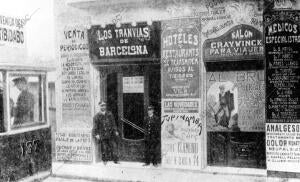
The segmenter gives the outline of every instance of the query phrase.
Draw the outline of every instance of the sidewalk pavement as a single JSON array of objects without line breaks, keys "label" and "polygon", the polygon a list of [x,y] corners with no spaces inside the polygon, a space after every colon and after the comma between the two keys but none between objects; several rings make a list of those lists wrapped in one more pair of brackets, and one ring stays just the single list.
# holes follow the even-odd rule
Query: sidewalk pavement
[{"label": "sidewalk pavement", "polygon": [[249,169],[221,167],[212,168],[208,167],[203,170],[190,170],[172,169],[159,167],[149,166],[144,167],[142,163],[132,162],[121,162],[121,164],[115,164],[111,162],[106,165],[102,163],[90,164],[81,164],[54,162],[52,166],[52,177],[46,179],[44,182],[64,182],[68,181],[73,182],[100,181],[123,181],[168,182],[234,182],[300,182],[300,179],[268,178],[266,176],[266,170],[253,169]]}]

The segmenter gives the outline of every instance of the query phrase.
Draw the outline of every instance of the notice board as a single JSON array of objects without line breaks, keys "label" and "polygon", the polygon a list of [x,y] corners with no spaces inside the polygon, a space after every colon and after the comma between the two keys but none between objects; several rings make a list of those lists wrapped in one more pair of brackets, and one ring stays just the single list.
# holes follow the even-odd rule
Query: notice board
[{"label": "notice board", "polygon": [[300,104],[299,100],[300,94],[300,48],[299,50],[300,42],[300,11],[294,11],[290,10],[280,11],[278,10],[265,13],[264,18],[265,49],[266,61],[266,115],[267,119],[266,130],[266,140],[267,162],[268,170],[290,172],[300,172],[300,108]]},{"label": "notice board", "polygon": [[187,18],[185,19],[175,19],[162,22],[161,49],[161,66],[162,88],[162,129],[161,133],[162,161],[162,165],[166,167],[192,169],[200,169],[202,165],[203,137],[202,131],[203,127],[203,122],[200,114],[201,110],[201,84],[202,77],[200,73],[201,69],[200,56],[200,29],[198,19]]}]

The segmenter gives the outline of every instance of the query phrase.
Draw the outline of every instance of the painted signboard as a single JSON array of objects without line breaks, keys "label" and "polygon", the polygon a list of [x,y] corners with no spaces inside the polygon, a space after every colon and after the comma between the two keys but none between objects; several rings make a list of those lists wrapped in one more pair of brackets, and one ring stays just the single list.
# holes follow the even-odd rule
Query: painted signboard
[{"label": "painted signboard", "polygon": [[200,105],[200,99],[163,99],[163,106],[164,113],[199,113]]},{"label": "painted signboard", "polygon": [[162,115],[162,145],[161,143],[162,151],[162,163],[165,167],[180,168],[196,169],[200,169],[201,165],[202,147],[201,143],[202,137],[201,138],[202,130],[202,122],[199,117],[199,114],[184,113],[180,114],[176,113]]},{"label": "painted signboard", "polygon": [[68,131],[62,131],[55,133],[55,150],[56,160],[61,161],[91,161],[92,159],[92,147],[91,132],[77,130],[72,132]]},{"label": "painted signboard", "polygon": [[[61,118],[58,118],[57,125],[57,133],[55,145],[56,149],[56,160],[87,161],[92,161],[91,142],[92,115],[91,98],[91,90],[90,75],[91,67],[89,56],[88,46],[87,29],[83,26],[67,26],[62,29],[60,36],[60,43],[59,48],[61,67],[60,66],[61,76],[60,82],[57,89],[61,89],[61,102]],[[70,130],[79,128],[86,131],[84,132],[70,132]]]},{"label": "painted signboard", "polygon": [[134,26],[130,24],[122,24],[121,27],[117,27],[116,24],[112,24],[108,25],[104,28],[99,25],[92,26],[89,32],[89,47],[91,56],[94,62],[100,64],[109,62],[109,59],[128,58],[159,58],[160,56],[159,52],[160,52],[159,42],[160,42],[160,22],[153,22],[152,25],[149,25],[145,22],[140,22]]},{"label": "painted signboard", "polygon": [[[62,120],[61,127],[67,128],[74,125],[78,126],[87,127],[85,128],[91,127],[91,122],[87,122],[91,119],[91,95],[90,72],[90,67],[88,47],[87,38],[87,30],[82,27],[66,27],[64,31],[63,30],[62,42],[59,48],[60,52],[61,69],[62,73],[61,81],[62,97]],[[85,126],[81,125],[85,122]]]},{"label": "painted signboard", "polygon": [[189,20],[182,19],[176,20],[166,21],[162,23],[161,48],[161,53],[162,85],[163,86],[162,93],[162,98],[199,98],[200,90],[199,91],[200,76],[199,72],[200,68],[199,58],[200,54],[199,48],[200,42],[199,32],[199,28],[196,20],[192,19]]},{"label": "painted signboard", "polygon": [[264,110],[265,94],[264,71],[231,71],[229,72],[207,72],[206,80],[207,92],[207,97],[206,105],[207,131],[237,131],[260,132],[265,130],[265,114]]},{"label": "painted signboard", "polygon": [[0,15],[0,62],[4,62],[11,63],[15,62],[16,63],[20,62],[21,58],[23,63],[26,59],[27,52],[25,28],[24,27],[26,23],[25,19],[24,18],[12,17],[13,16]]},{"label": "painted signboard", "polygon": [[250,59],[248,60],[257,59],[263,59],[263,45],[262,32],[251,26],[243,24],[241,24],[234,27],[229,30],[224,34],[219,37],[211,39],[206,40],[203,45],[203,59],[205,62],[212,61],[218,61],[222,60],[222,61],[226,60],[231,61],[236,60],[240,61]]},{"label": "painted signboard", "polygon": [[162,165],[166,167],[193,169],[200,169],[202,165],[202,161],[203,137],[202,132],[203,122],[200,116],[201,104],[201,87],[200,83],[202,78],[200,74],[201,67],[200,58],[200,32],[198,19],[188,18],[190,19],[175,19],[162,22],[161,49],[161,66],[162,88],[162,129],[161,133],[162,159]]},{"label": "painted signboard", "polygon": [[247,0],[243,1],[220,1],[216,3],[208,3],[208,13],[200,17],[201,21],[201,38],[202,58],[208,71],[242,70],[240,68],[248,69],[246,68],[256,69],[259,67],[263,70],[263,56],[264,52],[263,50],[262,17],[263,7],[260,1],[250,1]]},{"label": "painted signboard", "polygon": [[300,125],[300,64],[300,52],[299,48],[300,44],[300,11],[287,11],[275,11],[267,12],[264,16],[266,66],[266,94],[269,94],[266,98],[266,115],[267,119],[266,130],[266,140],[267,162],[268,170],[291,172],[300,172],[300,167],[299,163],[300,157],[299,137]]}]

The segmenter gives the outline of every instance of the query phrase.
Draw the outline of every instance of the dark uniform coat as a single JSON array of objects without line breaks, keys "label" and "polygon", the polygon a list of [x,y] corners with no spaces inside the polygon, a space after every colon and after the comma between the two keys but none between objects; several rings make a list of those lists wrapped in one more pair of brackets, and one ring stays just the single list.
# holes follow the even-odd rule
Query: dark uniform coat
[{"label": "dark uniform coat", "polygon": [[100,137],[99,143],[101,147],[102,156],[102,160],[105,161],[112,160],[116,161],[118,160],[117,151],[117,142],[118,136],[116,136],[117,128],[114,118],[112,114],[112,113],[107,111],[105,114],[98,112],[94,117],[94,121],[93,136],[99,135]]},{"label": "dark uniform coat", "polygon": [[28,122],[33,122],[34,118],[34,96],[29,91],[25,90],[23,90],[18,97],[15,110],[15,123],[13,124],[22,124]]},{"label": "dark uniform coat", "polygon": [[145,134],[145,163],[149,164],[151,161],[153,164],[157,164],[159,160],[160,154],[159,155],[160,147],[160,129],[161,127],[160,122],[160,118],[154,115],[150,118],[149,116],[145,117],[144,121],[145,123],[144,124],[146,133]]},{"label": "dark uniform coat", "polygon": [[233,109],[234,111],[234,95],[228,91],[222,96],[223,95],[219,94],[219,98],[220,106],[215,116],[217,123],[224,127],[228,127],[230,118],[231,118],[231,113]]}]

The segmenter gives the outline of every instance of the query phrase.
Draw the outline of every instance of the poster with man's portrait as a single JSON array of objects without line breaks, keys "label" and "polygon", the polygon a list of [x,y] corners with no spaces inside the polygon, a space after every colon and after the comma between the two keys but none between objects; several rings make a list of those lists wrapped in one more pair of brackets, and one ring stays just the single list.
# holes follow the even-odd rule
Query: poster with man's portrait
[{"label": "poster with man's portrait", "polygon": [[264,99],[264,76],[263,71],[238,71],[234,72],[207,72],[206,107],[207,127],[208,131],[227,131],[232,132],[247,131],[251,132],[260,131],[264,131],[264,120],[265,116],[264,105],[265,100]]}]

